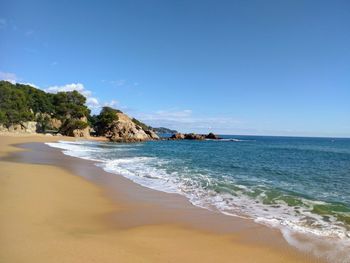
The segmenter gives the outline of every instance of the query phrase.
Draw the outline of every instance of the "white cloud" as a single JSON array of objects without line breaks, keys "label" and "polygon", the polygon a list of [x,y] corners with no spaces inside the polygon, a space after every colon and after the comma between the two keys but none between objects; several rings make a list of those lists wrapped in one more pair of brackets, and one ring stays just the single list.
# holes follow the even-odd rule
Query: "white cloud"
[{"label": "white cloud", "polygon": [[115,107],[119,102],[115,100],[111,100],[110,102],[106,102],[102,105],[104,106],[113,107]]},{"label": "white cloud", "polygon": [[87,106],[89,106],[91,108],[98,108],[100,107],[100,103],[98,99],[94,97],[88,97],[86,101]]},{"label": "white cloud", "polygon": [[95,112],[100,111],[98,110],[102,107],[100,102],[99,102],[98,98],[92,96],[92,92],[91,91],[86,89],[83,84],[79,83],[70,83],[72,84],[68,84],[60,86],[51,86],[44,90],[47,92],[53,93],[62,92],[77,91],[86,97],[86,104],[89,108]]},{"label": "white cloud", "polygon": [[86,105],[92,110],[93,114],[97,114],[101,109],[104,106],[115,107],[118,103],[118,101],[114,100],[112,100],[108,102],[102,102],[97,98],[93,96],[91,91],[86,89],[84,85],[81,83],[70,83],[72,84],[68,84],[60,86],[52,86],[45,89],[44,90],[51,93],[64,92],[72,91],[76,90],[77,91],[86,97]]},{"label": "white cloud", "polygon": [[44,90],[51,93],[64,92],[72,91],[76,90],[77,91],[83,95],[87,97],[90,97],[92,93],[91,91],[85,89],[84,85],[80,83],[70,83],[72,84],[68,84],[61,86],[51,86]]},{"label": "white cloud", "polygon": [[21,83],[19,84],[28,85],[38,89],[42,89],[36,85],[32,83]]},{"label": "white cloud", "polygon": [[0,80],[4,80],[12,83],[13,84],[20,83],[18,84],[28,85],[34,87],[38,89],[40,89],[41,88],[32,83],[24,82],[20,82],[19,79],[15,73],[3,72],[0,71]]},{"label": "white cloud", "polygon": [[3,80],[8,81],[14,84],[17,82],[18,78],[16,75],[17,74],[6,72],[1,72],[0,70],[0,80]]}]

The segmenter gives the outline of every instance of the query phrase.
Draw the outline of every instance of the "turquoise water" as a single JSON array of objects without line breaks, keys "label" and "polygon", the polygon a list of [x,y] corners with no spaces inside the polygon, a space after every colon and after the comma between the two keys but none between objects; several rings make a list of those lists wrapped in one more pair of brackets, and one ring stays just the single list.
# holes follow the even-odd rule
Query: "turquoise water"
[{"label": "turquoise water", "polygon": [[96,161],[97,165],[110,172],[124,176],[144,186],[167,192],[183,194],[195,205],[230,215],[250,218],[261,223],[321,237],[348,242],[350,238],[350,139],[305,138],[247,136],[222,136],[227,140],[219,141],[156,141],[133,144],[121,144],[90,142],[62,142],[49,145],[64,149],[66,154]]}]

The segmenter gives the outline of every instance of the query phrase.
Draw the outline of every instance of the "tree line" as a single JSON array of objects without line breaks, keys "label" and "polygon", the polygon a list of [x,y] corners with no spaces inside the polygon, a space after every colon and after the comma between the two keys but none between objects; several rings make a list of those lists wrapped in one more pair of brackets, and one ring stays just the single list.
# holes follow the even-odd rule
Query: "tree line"
[{"label": "tree line", "polygon": [[[42,133],[52,129],[51,124],[53,119],[59,120],[61,124],[57,131],[65,135],[70,135],[73,130],[78,129],[83,129],[88,126],[93,127],[97,135],[103,135],[114,120],[118,120],[117,113],[122,111],[108,107],[103,107],[101,111],[98,115],[91,115],[90,109],[85,105],[86,99],[83,95],[76,91],[60,92],[55,94],[49,93],[26,84],[13,84],[7,81],[0,81],[0,124],[9,127],[16,124],[20,124],[27,121],[36,121]],[[134,123],[144,128],[150,129],[150,127],[133,118]]]}]

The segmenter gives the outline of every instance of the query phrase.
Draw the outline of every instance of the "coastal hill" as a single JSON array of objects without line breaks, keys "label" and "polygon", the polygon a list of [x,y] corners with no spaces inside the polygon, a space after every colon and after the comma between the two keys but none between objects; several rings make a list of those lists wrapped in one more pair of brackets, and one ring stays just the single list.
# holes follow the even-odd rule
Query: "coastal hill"
[{"label": "coastal hill", "polygon": [[170,129],[164,127],[154,128],[155,127],[151,128],[158,134],[174,134],[178,133],[178,131]]},{"label": "coastal hill", "polygon": [[112,141],[121,142],[130,142],[152,140],[160,139],[153,129],[135,118],[131,118],[119,110],[108,107],[103,107],[99,115],[91,115],[90,111],[86,105],[86,99],[83,95],[76,91],[62,92],[55,94],[49,93],[31,86],[19,83],[15,84],[5,81],[0,81],[0,132],[35,133],[45,133],[78,137],[89,137],[90,135],[103,136]]},{"label": "coastal hill", "polygon": [[152,140],[158,140],[159,138],[157,134],[152,130],[152,128],[134,118],[131,118],[119,110],[114,109],[109,107],[104,107],[101,111],[99,115],[95,115],[90,117],[90,122],[95,131],[97,136],[103,136],[107,138],[111,141],[118,142],[132,142]]},{"label": "coastal hill", "polygon": [[163,127],[157,128],[153,128],[134,118],[131,118],[118,109],[114,109],[110,107],[103,107],[101,111],[98,115],[91,115],[90,109],[85,105],[86,99],[82,94],[76,91],[60,92],[55,94],[46,92],[26,84],[15,84],[5,81],[0,81],[0,132],[27,133],[42,133],[56,135],[63,135],[77,137],[84,137],[97,136],[104,137],[114,142],[135,142],[153,140],[159,140],[160,138],[157,134],[167,133],[173,135],[167,139],[174,140],[180,140],[184,139],[193,140],[218,139],[220,138],[211,133],[207,135],[193,134],[195,133],[183,134],[179,133],[175,130],[168,129]]}]

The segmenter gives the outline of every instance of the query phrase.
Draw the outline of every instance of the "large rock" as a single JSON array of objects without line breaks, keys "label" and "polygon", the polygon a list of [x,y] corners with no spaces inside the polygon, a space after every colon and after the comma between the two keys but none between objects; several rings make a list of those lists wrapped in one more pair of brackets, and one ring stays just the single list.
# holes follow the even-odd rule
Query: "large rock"
[{"label": "large rock", "polygon": [[[169,138],[172,140],[184,140],[182,139],[191,140],[203,140],[207,138],[207,136],[199,134],[191,133],[185,134],[179,133],[175,133]],[[210,137],[212,136],[211,134]]]},{"label": "large rock", "polygon": [[77,137],[82,137],[86,138],[90,137],[90,128],[89,126],[84,129],[76,129],[72,131],[72,136]]},{"label": "large rock", "polygon": [[149,130],[145,130],[140,126],[136,124],[126,115],[122,113],[117,113],[118,120],[113,122],[108,129],[105,136],[112,141],[117,142],[137,142],[151,140],[155,140],[159,139],[158,135],[153,132],[154,131]]},{"label": "large rock", "polygon": [[205,138],[205,136],[199,134],[189,133],[190,134],[185,134],[185,139],[192,140],[204,140]]},{"label": "large rock", "polygon": [[158,140],[159,138],[159,136],[152,130],[145,130],[146,134],[152,139],[154,140]]},{"label": "large rock", "polygon": [[174,134],[169,138],[175,140],[180,140],[185,139],[185,135],[181,133],[176,133]]},{"label": "large rock", "polygon": [[52,118],[51,117],[50,122],[49,124],[51,128],[55,130],[59,130],[62,125],[62,121],[58,119],[54,118]]},{"label": "large rock", "polygon": [[86,117],[83,117],[79,119],[66,119],[63,123],[59,131],[62,134],[67,136],[80,137],[86,137],[84,138],[90,137],[90,127],[88,126],[87,119]]},{"label": "large rock", "polygon": [[212,139],[217,140],[220,138],[218,136],[213,133],[210,133],[204,137],[207,139]]},{"label": "large rock", "polygon": [[1,125],[0,130],[1,132],[20,133],[36,133],[37,129],[37,122],[31,121],[26,121],[28,122],[23,122],[19,124],[14,124],[7,127],[3,125]]},{"label": "large rock", "polygon": [[5,125],[1,124],[0,125],[0,131],[1,133],[6,132],[8,132],[8,129]]},{"label": "large rock", "polygon": [[[87,128],[81,129],[74,129],[72,132],[72,136],[77,137],[82,137],[86,138],[90,137],[90,126],[85,127]],[[88,122],[87,117],[84,116],[79,119],[79,121],[81,121],[85,123],[87,123]]]}]

